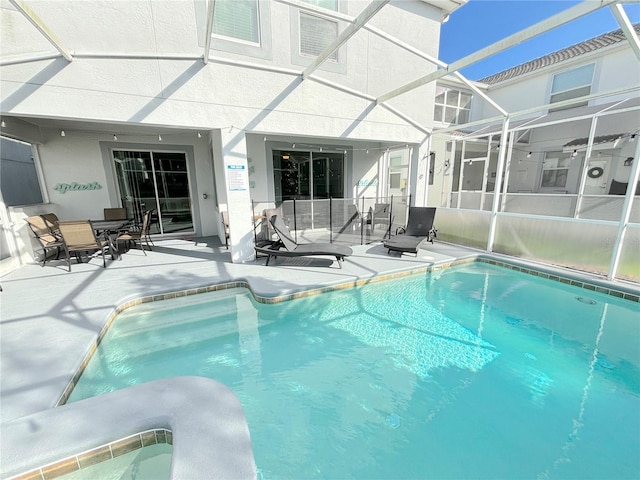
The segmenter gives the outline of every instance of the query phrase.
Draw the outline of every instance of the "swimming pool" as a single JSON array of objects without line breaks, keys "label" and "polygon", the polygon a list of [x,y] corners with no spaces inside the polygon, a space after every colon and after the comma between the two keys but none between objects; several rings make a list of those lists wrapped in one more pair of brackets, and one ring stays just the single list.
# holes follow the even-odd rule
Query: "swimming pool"
[{"label": "swimming pool", "polygon": [[634,478],[640,477],[640,389],[638,303],[483,263],[470,264],[271,305],[256,303],[246,289],[234,289],[137,306],[117,317],[72,392],[69,402],[155,379],[180,375],[201,375],[217,379],[232,388],[242,403],[248,421],[259,475],[264,478]]}]

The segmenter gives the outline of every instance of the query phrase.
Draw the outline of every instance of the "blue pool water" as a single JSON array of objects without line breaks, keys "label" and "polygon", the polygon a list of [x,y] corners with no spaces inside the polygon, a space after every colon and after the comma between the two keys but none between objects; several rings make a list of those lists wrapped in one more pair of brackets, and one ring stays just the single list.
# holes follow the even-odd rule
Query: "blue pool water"
[{"label": "blue pool water", "polygon": [[214,378],[231,387],[243,403],[260,478],[321,479],[429,478],[448,479],[512,479],[516,478],[635,479],[640,478],[640,308],[637,303],[481,263],[476,263],[272,305],[256,303],[244,288],[143,305],[126,311],[116,319],[73,391],[70,402],[154,379],[180,375],[199,375]]}]

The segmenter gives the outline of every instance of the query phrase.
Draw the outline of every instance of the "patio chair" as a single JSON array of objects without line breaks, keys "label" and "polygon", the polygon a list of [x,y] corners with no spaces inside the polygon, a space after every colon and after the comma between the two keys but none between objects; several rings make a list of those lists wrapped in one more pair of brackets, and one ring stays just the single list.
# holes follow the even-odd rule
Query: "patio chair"
[{"label": "patio chair", "polygon": [[73,252],[80,263],[82,253],[86,253],[100,251],[103,259],[103,267],[106,267],[106,249],[109,244],[107,240],[96,237],[95,231],[90,220],[78,220],[76,221],[60,221],[59,226],[67,261],[69,271],[71,271],[71,264],[70,260],[71,254]]},{"label": "patio chair", "polygon": [[154,210],[148,210],[143,215],[142,224],[139,229],[128,229],[118,233],[115,240],[116,246],[120,240],[129,244],[139,242],[141,249],[145,256],[147,255],[144,248],[143,239],[150,251],[152,250],[151,246],[152,243],[149,232],[151,224],[151,220]]},{"label": "patio chair", "polygon": [[390,236],[391,225],[392,221],[391,216],[391,211],[390,204],[386,203],[376,203],[372,209],[370,206],[367,218],[366,223],[371,226],[371,232],[375,231],[375,225],[384,225],[386,229],[385,236]]},{"label": "patio chair", "polygon": [[264,254],[268,256],[266,264],[268,266],[272,257],[282,256],[287,257],[314,256],[334,256],[340,268],[342,268],[342,261],[353,253],[350,247],[328,243],[318,243],[298,244],[293,238],[289,229],[285,224],[281,216],[275,214],[269,220],[280,240],[269,245],[259,246],[255,247],[256,252]]},{"label": "patio chair", "polygon": [[127,219],[126,208],[104,208],[103,212],[104,216],[104,220],[123,220]]},{"label": "patio chair", "polygon": [[404,232],[393,237],[384,242],[384,247],[388,249],[388,253],[392,251],[400,252],[401,256],[404,253],[414,253],[417,257],[417,252],[421,244],[425,241],[433,242],[437,232],[433,225],[436,211],[436,207],[409,207],[408,221],[406,227],[400,227]]},{"label": "patio chair", "polygon": [[[58,233],[54,232],[50,227],[46,219],[42,216],[37,215],[35,216],[26,217],[25,220],[36,239],[41,246],[43,251],[42,262],[42,266],[44,266],[48,256],[47,254],[48,249],[56,248],[56,260],[59,259],[60,252],[63,245],[62,240]],[[57,228],[57,221],[56,224],[56,232]]]}]

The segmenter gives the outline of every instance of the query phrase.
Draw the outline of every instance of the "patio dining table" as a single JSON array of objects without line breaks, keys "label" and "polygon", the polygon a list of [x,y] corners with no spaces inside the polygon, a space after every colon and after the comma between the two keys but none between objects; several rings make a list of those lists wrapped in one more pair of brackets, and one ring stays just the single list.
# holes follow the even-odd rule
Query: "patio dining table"
[{"label": "patio dining table", "polygon": [[120,253],[117,247],[117,242],[114,241],[117,237],[118,233],[133,223],[133,219],[121,219],[119,220],[91,220],[91,224],[95,232],[97,237],[102,237],[108,241],[109,248],[111,252],[112,259],[120,259]]}]

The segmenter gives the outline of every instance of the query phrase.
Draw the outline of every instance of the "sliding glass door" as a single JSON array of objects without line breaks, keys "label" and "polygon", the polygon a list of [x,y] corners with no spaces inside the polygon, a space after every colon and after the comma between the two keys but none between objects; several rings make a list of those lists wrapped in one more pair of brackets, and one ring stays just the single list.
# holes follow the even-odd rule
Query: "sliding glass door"
[{"label": "sliding glass door", "polygon": [[273,159],[275,199],[277,203],[288,200],[312,200],[317,199],[344,198],[344,158],[342,153],[304,152],[296,152],[273,150]]},{"label": "sliding glass door", "polygon": [[128,217],[140,220],[146,210],[155,210],[152,220],[151,233],[193,232],[193,225],[186,155],[182,152],[164,152],[116,150],[113,155],[117,180],[122,206],[126,208]]}]

